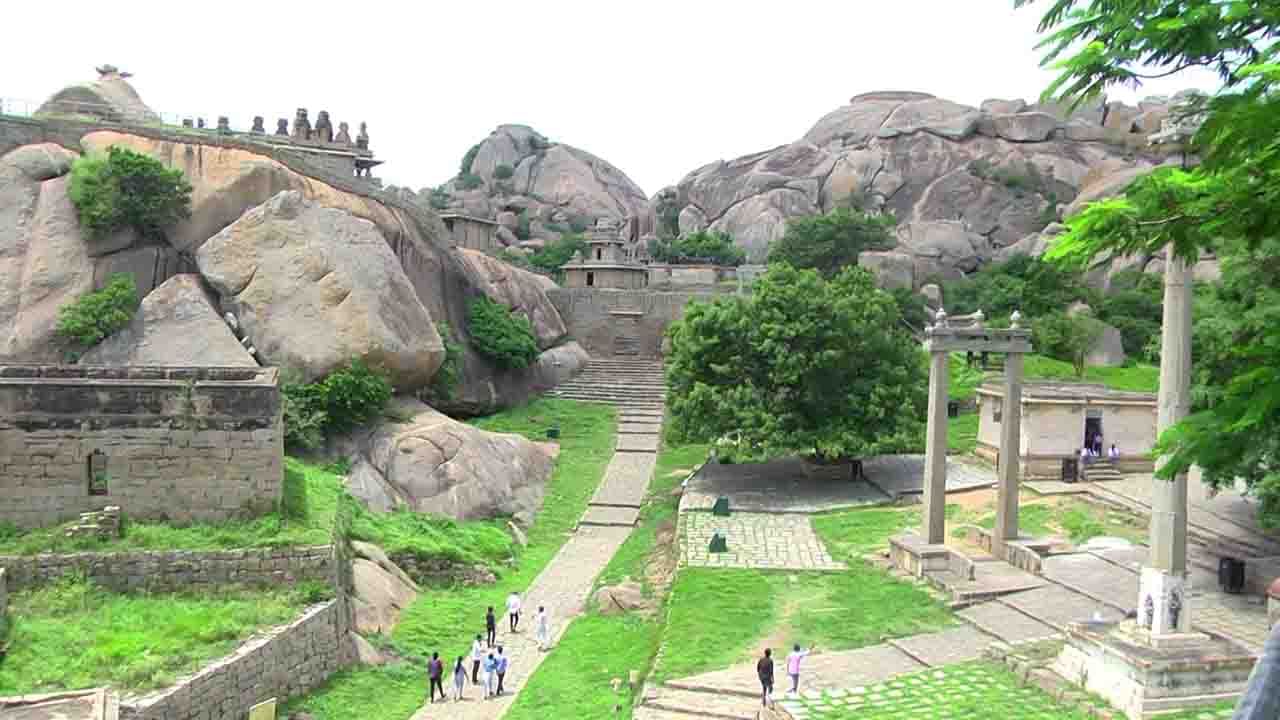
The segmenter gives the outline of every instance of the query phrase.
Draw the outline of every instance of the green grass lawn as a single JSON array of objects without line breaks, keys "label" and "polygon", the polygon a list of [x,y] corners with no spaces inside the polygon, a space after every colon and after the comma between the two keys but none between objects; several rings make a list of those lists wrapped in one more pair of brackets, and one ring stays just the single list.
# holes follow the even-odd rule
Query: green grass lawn
[{"label": "green grass lawn", "polygon": [[976,449],[979,426],[979,415],[973,412],[961,414],[953,418],[948,418],[947,427],[948,452],[954,454],[970,454]]},{"label": "green grass lawn", "polygon": [[272,591],[228,589],[213,593],[118,594],[106,592],[82,580],[70,580],[10,595],[8,651],[0,665],[0,696],[109,685],[121,691],[146,691],[170,685],[176,678],[226,654],[259,629],[290,622],[307,604],[322,599],[329,589],[311,583]]},{"label": "green grass lawn", "polygon": [[932,631],[955,622],[951,613],[922,589],[892,577],[861,560],[863,554],[886,543],[888,537],[920,521],[918,512],[883,508],[871,508],[815,516],[813,527],[835,558],[848,564],[848,571],[830,573],[708,568],[683,568],[674,584],[662,658],[654,674],[663,681],[740,663],[756,656],[765,644],[780,648],[796,643],[832,650],[856,648],[879,643],[886,637],[897,637]]},{"label": "green grass lawn", "polygon": [[1024,372],[1027,379],[1037,379],[1077,381],[1100,383],[1114,390],[1146,392],[1157,392],[1159,383],[1159,367],[1140,364],[1117,367],[1086,367],[1083,378],[1077,378],[1073,367],[1068,363],[1035,354],[1025,357]]},{"label": "green grass lawn", "polygon": [[[938,718],[961,720],[1017,719],[1022,720],[1087,720],[1094,717],[1087,709],[1056,700],[1036,686],[1022,683],[1005,666],[984,662],[972,662],[904,675],[889,681],[866,687],[863,691],[835,696],[825,693],[816,698],[801,698],[798,702],[811,720],[927,720]],[[1212,720],[1231,717],[1230,703],[1224,703],[1209,708],[1163,716],[1171,720]]]},{"label": "green grass lawn", "polygon": [[64,525],[20,532],[11,526],[0,526],[0,554],[27,555],[49,552],[164,550],[210,550],[330,544],[334,516],[342,484],[341,476],[325,468],[293,458],[286,458],[283,497],[280,510],[254,519],[178,526],[162,523],[129,520],[127,513],[123,538],[107,540],[86,537],[65,538]]},{"label": "green grass lawn", "polygon": [[[1019,528],[1022,533],[1037,537],[1056,535],[1067,538],[1073,543],[1080,544],[1099,536],[1122,537],[1136,543],[1145,543],[1148,536],[1147,521],[1132,514],[1075,497],[1049,499],[1024,491],[1021,500],[1019,514]],[[995,527],[994,501],[986,507],[976,510],[963,510],[957,506],[949,505],[948,522],[956,524],[974,524],[987,529]],[[963,529],[957,527],[952,536],[963,536]]]},{"label": "green grass lawn", "polygon": [[[603,717],[630,718],[635,698],[626,684],[630,671],[638,671],[643,679],[652,664],[662,633],[661,604],[656,617],[629,615],[602,616],[593,610],[573,621],[553,652],[529,680],[506,716],[506,720],[539,720],[553,715],[576,718]],[[665,444],[659,454],[649,492],[638,524],[597,580],[597,586],[615,584],[628,577],[642,582],[650,597],[656,591],[646,580],[644,569],[655,552],[658,532],[664,526],[673,527],[677,509],[677,499],[671,496],[671,489],[705,460],[709,445],[669,446]],[[622,678],[624,684],[616,694],[610,684],[612,678]],[[620,707],[619,714],[611,714],[615,705]]]},{"label": "green grass lawn", "polygon": [[[483,617],[486,606],[502,607],[506,597],[513,589],[523,592],[565,542],[602,477],[613,452],[617,412],[609,406],[542,397],[524,406],[472,421],[474,425],[490,431],[519,433],[534,440],[545,440],[545,430],[555,423],[561,427],[560,453],[541,508],[527,534],[529,545],[519,551],[517,564],[500,568],[498,582],[489,586],[425,588],[413,605],[406,609],[389,643],[407,658],[423,658],[436,650],[449,659],[468,652],[471,638],[483,629]],[[412,682],[403,666],[360,668],[337,675],[318,691],[289,704],[290,711],[308,711],[321,720],[405,720],[426,698],[419,662],[417,683]],[[476,527],[471,523],[457,523],[458,528]]]}]

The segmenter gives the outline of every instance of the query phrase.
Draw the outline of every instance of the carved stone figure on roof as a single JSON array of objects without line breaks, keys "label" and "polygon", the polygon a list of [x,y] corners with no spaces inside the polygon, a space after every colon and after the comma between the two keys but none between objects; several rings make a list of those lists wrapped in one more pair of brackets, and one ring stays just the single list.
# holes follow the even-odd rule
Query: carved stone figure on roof
[{"label": "carved stone figure on roof", "polygon": [[369,137],[367,133],[367,123],[361,121],[359,132],[356,139],[356,146],[360,149],[368,149],[369,143]]},{"label": "carved stone figure on roof", "polygon": [[353,143],[349,133],[349,125],[345,122],[340,122],[338,131],[333,140],[334,143],[350,146]]},{"label": "carved stone figure on roof", "polygon": [[308,116],[308,111],[304,108],[297,109],[292,129],[292,137],[296,140],[309,140],[311,137],[311,125]]},{"label": "carved stone figure on roof", "polygon": [[287,118],[279,118],[277,122],[277,127],[274,135],[283,136],[289,136],[288,122]]},{"label": "carved stone figure on roof", "polygon": [[255,116],[253,119],[253,124],[251,130],[252,133],[259,134],[265,134],[265,129],[264,125],[265,121],[263,116]]},{"label": "carved stone figure on roof", "polygon": [[327,143],[332,142],[333,138],[333,131],[328,112],[324,110],[320,110],[318,115],[312,135],[312,139]]}]

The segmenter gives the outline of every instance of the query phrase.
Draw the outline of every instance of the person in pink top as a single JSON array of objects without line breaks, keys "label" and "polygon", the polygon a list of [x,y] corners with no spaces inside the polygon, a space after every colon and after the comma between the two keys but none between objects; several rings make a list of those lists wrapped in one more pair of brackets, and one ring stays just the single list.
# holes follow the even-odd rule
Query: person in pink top
[{"label": "person in pink top", "polygon": [[787,671],[792,682],[792,687],[788,694],[794,694],[798,693],[800,669],[802,659],[813,651],[813,647],[802,651],[800,644],[795,644],[792,651],[787,657]]}]

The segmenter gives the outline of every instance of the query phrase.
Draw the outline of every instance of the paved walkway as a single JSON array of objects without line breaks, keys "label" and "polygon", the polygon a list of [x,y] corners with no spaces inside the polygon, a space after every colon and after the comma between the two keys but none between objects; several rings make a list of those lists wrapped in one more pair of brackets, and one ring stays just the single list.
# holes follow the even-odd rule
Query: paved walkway
[{"label": "paved walkway", "polygon": [[[411,720],[497,720],[503,716],[524,684],[554,647],[574,617],[581,614],[597,577],[629,535],[636,522],[654,470],[663,414],[660,394],[657,400],[638,408],[629,398],[615,398],[613,404],[619,406],[618,437],[614,455],[576,531],[525,592],[521,632],[508,634],[505,615],[499,618],[498,642],[511,660],[504,684],[507,694],[495,700],[483,700],[480,689],[468,685],[464,701],[427,704],[420,709]],[[546,605],[551,621],[552,649],[547,652],[538,651],[532,623],[539,605]]]},{"label": "paved walkway", "polygon": [[[734,512],[728,517],[718,517],[707,511],[680,513],[682,564],[693,567],[717,567],[807,570],[844,570],[847,566],[834,560],[814,531],[808,514],[773,514]],[[726,538],[728,552],[709,553],[709,545],[713,534],[718,532]]]}]

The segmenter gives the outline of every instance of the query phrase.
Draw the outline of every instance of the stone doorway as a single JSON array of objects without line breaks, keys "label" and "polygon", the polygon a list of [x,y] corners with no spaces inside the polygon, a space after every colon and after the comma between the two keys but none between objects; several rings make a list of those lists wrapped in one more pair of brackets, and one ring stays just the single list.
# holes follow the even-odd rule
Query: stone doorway
[{"label": "stone doorway", "polygon": [[1103,437],[1103,427],[1101,413],[1100,411],[1088,411],[1085,421],[1084,432],[1084,447],[1094,450],[1099,450],[1101,446]]}]

